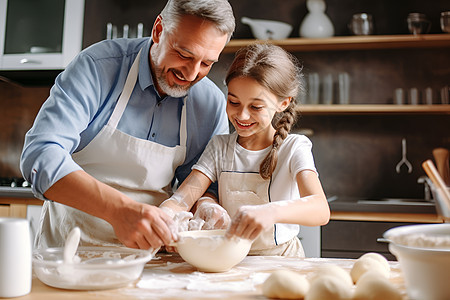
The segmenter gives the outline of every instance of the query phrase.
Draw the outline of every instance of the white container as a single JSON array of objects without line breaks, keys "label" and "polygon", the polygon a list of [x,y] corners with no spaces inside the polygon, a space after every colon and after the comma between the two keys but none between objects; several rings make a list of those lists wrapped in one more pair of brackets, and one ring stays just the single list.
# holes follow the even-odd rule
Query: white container
[{"label": "white container", "polygon": [[178,232],[179,240],[176,245],[179,254],[188,263],[198,268],[198,270],[206,272],[224,272],[229,270],[234,266],[241,262],[247,255],[251,247],[252,241],[245,239],[226,239],[225,234],[226,230],[201,230],[197,231]]},{"label": "white container", "polygon": [[32,273],[31,254],[31,243],[29,227],[29,223],[26,219],[12,218],[0,218],[0,298],[18,297],[28,294],[31,290]]},{"label": "white container", "polygon": [[301,37],[312,38],[325,38],[330,37],[334,35],[334,27],[330,19],[325,13],[326,8],[326,4],[324,0],[307,0],[306,5],[309,11],[303,20],[300,26],[299,33]]},{"label": "white container", "polygon": [[241,20],[242,23],[250,26],[253,36],[258,39],[265,40],[276,40],[288,38],[293,28],[290,24],[278,21],[267,20],[257,19],[251,19],[247,17],[242,17]]},{"label": "white container", "polygon": [[[403,274],[408,295],[410,299],[445,300],[450,298],[450,246],[448,243],[450,240],[450,224],[426,224],[422,225],[414,225],[402,226],[390,229],[384,233],[384,237],[390,241],[389,248],[390,252],[395,255],[399,262]],[[428,246],[436,242],[439,238],[444,246],[436,247]]]}]

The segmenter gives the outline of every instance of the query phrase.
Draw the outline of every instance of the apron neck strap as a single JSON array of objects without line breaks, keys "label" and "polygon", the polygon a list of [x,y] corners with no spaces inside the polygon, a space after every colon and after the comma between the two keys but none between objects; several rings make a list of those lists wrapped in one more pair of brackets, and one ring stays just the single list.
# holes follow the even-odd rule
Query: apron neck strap
[{"label": "apron neck strap", "polygon": [[130,97],[136,83],[139,71],[139,66],[140,56],[142,48],[137,55],[127,76],[123,90],[117,102],[117,104],[108,122],[111,127],[116,128],[128,103]]}]

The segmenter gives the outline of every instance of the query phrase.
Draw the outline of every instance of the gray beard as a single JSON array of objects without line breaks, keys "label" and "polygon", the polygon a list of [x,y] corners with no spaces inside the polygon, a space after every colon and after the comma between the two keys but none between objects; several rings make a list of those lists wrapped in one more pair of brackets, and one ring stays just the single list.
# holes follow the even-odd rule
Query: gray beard
[{"label": "gray beard", "polygon": [[170,86],[167,82],[165,77],[161,75],[163,70],[157,69],[156,72],[157,73],[156,77],[159,86],[162,91],[169,96],[177,98],[186,96],[191,85],[187,87],[174,84],[174,86]]}]

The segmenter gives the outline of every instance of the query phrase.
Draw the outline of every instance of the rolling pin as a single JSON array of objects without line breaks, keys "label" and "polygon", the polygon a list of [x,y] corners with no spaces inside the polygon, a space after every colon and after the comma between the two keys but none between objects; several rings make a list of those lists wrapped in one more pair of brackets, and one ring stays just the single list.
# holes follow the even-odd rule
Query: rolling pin
[{"label": "rolling pin", "polygon": [[450,186],[450,178],[449,157],[449,150],[448,150],[444,148],[436,148],[432,151],[438,172],[442,178],[446,186]]}]

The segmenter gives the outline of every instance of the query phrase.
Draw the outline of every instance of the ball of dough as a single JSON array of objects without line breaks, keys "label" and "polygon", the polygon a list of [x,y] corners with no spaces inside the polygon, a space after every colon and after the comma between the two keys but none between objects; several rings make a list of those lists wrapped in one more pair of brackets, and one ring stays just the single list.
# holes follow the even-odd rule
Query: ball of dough
[{"label": "ball of dough", "polygon": [[379,274],[378,272],[368,271],[360,278],[356,286],[353,300],[402,300],[402,295],[389,280]]},{"label": "ball of dough", "polygon": [[315,272],[311,274],[308,278],[311,284],[315,280],[325,275],[333,276],[337,277],[341,279],[347,284],[351,287],[353,283],[352,279],[348,271],[345,270],[341,267],[337,265],[331,264],[327,264],[323,265],[320,265]]},{"label": "ball of dough", "polygon": [[324,275],[317,278],[313,281],[307,294],[306,295],[305,300],[343,300],[347,300],[352,298],[352,287],[348,285],[345,281],[340,278],[330,275]]},{"label": "ball of dough", "polygon": [[361,258],[366,258],[368,257],[376,260],[381,263],[388,272],[390,272],[390,266],[388,260],[382,255],[378,253],[374,252],[368,252],[370,253],[366,253],[359,258],[363,259]]},{"label": "ball of dough", "polygon": [[307,293],[309,289],[310,285],[308,281],[305,276],[292,271],[286,270],[278,270],[271,274],[265,281],[262,286],[263,295],[269,298],[294,299],[303,299]]},{"label": "ball of dough", "polygon": [[374,259],[369,257],[364,257],[366,258],[360,258],[356,260],[351,270],[350,274],[354,283],[358,283],[357,282],[362,275],[368,271],[372,271],[380,273],[380,275],[388,279],[390,275],[390,271],[385,268],[382,263]]}]

